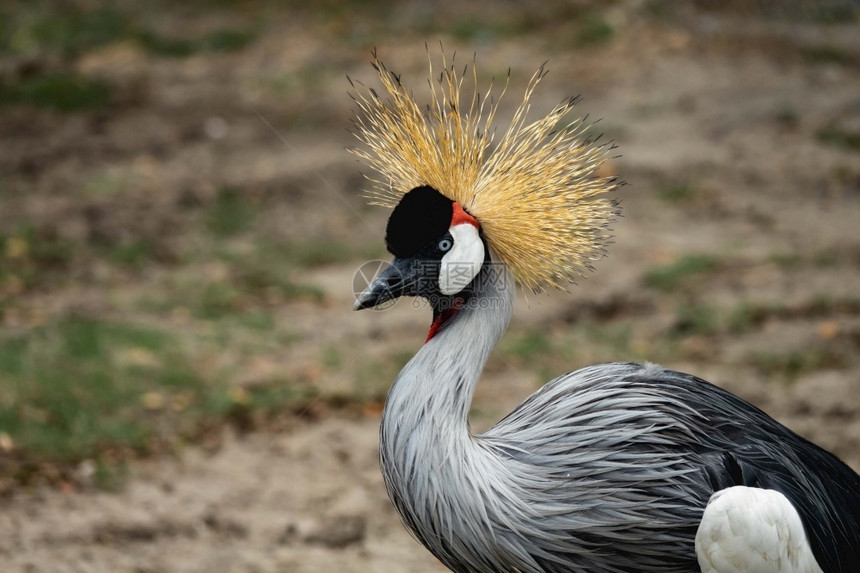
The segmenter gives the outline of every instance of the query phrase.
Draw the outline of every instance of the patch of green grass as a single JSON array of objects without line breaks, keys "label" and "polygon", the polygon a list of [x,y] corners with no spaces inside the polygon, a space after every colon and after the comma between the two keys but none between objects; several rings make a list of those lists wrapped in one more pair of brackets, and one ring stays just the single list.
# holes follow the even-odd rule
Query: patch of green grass
[{"label": "patch of green grass", "polygon": [[288,98],[315,93],[319,90],[326,79],[331,77],[331,70],[315,65],[306,65],[293,72],[270,75],[260,79],[259,84],[261,88],[281,98]]},{"label": "patch of green grass", "polygon": [[372,358],[359,361],[352,369],[355,390],[350,399],[362,401],[383,401],[388,392],[391,382],[414,354],[414,349],[400,349],[388,352],[383,358]]},{"label": "patch of green grass", "polygon": [[505,38],[524,33],[533,27],[525,18],[515,21],[504,18],[468,17],[463,17],[455,20],[452,24],[436,22],[434,26],[427,26],[427,32],[434,33],[448,33],[458,40],[463,41],[485,41],[496,38]]},{"label": "patch of green grass", "polygon": [[748,355],[747,361],[763,375],[771,377],[781,377],[789,382],[801,375],[818,370],[844,368],[846,364],[845,358],[826,348],[808,348],[808,349],[786,352],[754,352]]},{"label": "patch of green grass", "polygon": [[146,240],[137,238],[122,241],[112,246],[107,253],[107,258],[111,261],[125,267],[138,269],[142,267],[144,263],[151,259],[153,255],[153,248]]},{"label": "patch of green grass", "polygon": [[232,267],[232,282],[237,290],[246,296],[250,296],[259,299],[272,298],[279,298],[289,300],[304,299],[320,302],[326,297],[324,291],[317,286],[297,280],[293,277],[297,272],[293,267],[283,261],[279,263],[277,259],[264,258],[258,259],[248,258]]},{"label": "patch of green grass", "polygon": [[209,33],[203,40],[203,44],[208,51],[217,52],[233,52],[238,51],[252,44],[256,39],[258,34],[257,31],[249,29],[220,29]]},{"label": "patch of green grass", "polygon": [[213,202],[207,207],[206,216],[206,225],[210,233],[219,237],[231,237],[248,230],[253,224],[258,214],[258,209],[243,191],[234,187],[226,186],[219,189]]},{"label": "patch of green grass", "polygon": [[[759,16],[763,16],[770,21],[784,21],[808,24],[834,25],[851,23],[856,20],[856,9],[851,6],[851,2],[846,2],[839,0],[827,0],[818,2],[769,2],[757,4],[757,12]],[[735,3],[727,5],[741,8],[745,4]]]},{"label": "patch of green grass", "polygon": [[658,197],[665,202],[675,204],[686,203],[696,198],[697,192],[695,188],[687,184],[674,184],[662,187],[658,189],[657,194]]},{"label": "patch of green grass", "polygon": [[63,459],[78,459],[96,454],[101,448],[114,446],[142,449],[154,431],[143,416],[136,415],[142,393],[155,388],[191,388],[195,391],[205,391],[205,385],[173,350],[176,343],[160,331],[125,324],[81,319],[67,319],[57,323],[18,335],[0,337],[0,376],[4,381],[0,394],[0,424],[12,437],[19,448],[34,455]]},{"label": "patch of green grass", "polygon": [[138,30],[134,35],[138,43],[148,52],[158,56],[180,58],[203,52],[233,52],[241,50],[253,43],[258,35],[258,31],[251,29],[219,29],[199,37],[190,38],[165,35],[152,30]]},{"label": "patch of green grass", "polygon": [[468,41],[478,37],[483,29],[482,22],[474,18],[458,18],[451,26],[449,32],[457,39],[463,41]]},{"label": "patch of green grass", "polygon": [[824,249],[809,255],[804,256],[793,252],[775,252],[768,256],[767,261],[782,268],[791,269],[798,268],[804,266],[811,266],[819,268],[831,268],[837,266],[840,262],[840,253],[830,249]]},{"label": "patch of green grass", "polygon": [[139,308],[146,312],[163,313],[183,309],[197,319],[213,321],[228,321],[239,318],[250,328],[257,330],[270,330],[273,326],[273,319],[265,315],[266,309],[286,301],[305,300],[318,303],[325,299],[325,291],[316,285],[295,281],[283,269],[256,267],[252,269],[232,268],[228,276],[219,280],[202,281],[185,278],[172,281],[160,294],[147,296],[140,300]]},{"label": "patch of green grass", "polygon": [[551,336],[543,329],[531,329],[524,331],[511,333],[503,339],[499,347],[501,355],[513,360],[516,364],[528,366],[534,365],[543,357],[552,352],[553,346]]},{"label": "patch of green grass", "polygon": [[618,360],[635,359],[635,354],[632,349],[633,331],[631,324],[625,321],[612,321],[605,323],[587,323],[583,324],[586,339],[599,346],[600,360]]},{"label": "patch of green grass", "polygon": [[236,250],[227,245],[217,250],[215,255],[230,267],[230,281],[242,294],[260,298],[303,299],[321,301],[325,294],[321,288],[302,280],[302,271],[310,268],[356,260],[379,257],[378,245],[359,245],[337,240],[315,240],[299,241],[281,244],[269,239],[260,239],[255,242],[252,250]]},{"label": "patch of green grass", "polygon": [[298,387],[284,380],[262,385],[255,385],[247,390],[247,407],[251,410],[268,414],[282,410],[286,406],[305,403],[313,399],[318,395],[318,391],[311,387]]},{"label": "patch of green grass", "polygon": [[48,51],[55,51],[65,55],[75,56],[87,50],[119,40],[127,35],[131,27],[130,17],[111,3],[99,7],[87,8],[76,6],[72,3],[58,3],[39,0],[17,1],[13,0],[0,7],[0,52],[20,54],[36,54]]},{"label": "patch of green grass", "polygon": [[129,181],[127,177],[119,174],[102,172],[94,175],[86,180],[82,186],[85,193],[94,197],[105,197],[118,195],[127,189],[129,185]]},{"label": "patch of green grass", "polygon": [[848,301],[837,299],[826,293],[818,293],[805,302],[805,311],[815,314],[830,314],[836,311],[841,310],[850,306],[850,298]]},{"label": "patch of green grass", "polygon": [[857,22],[858,10],[849,3],[838,2],[828,3],[804,3],[804,8],[810,15],[812,20],[817,23],[824,24],[842,24]]},{"label": "patch of green grass", "polygon": [[803,258],[798,254],[794,252],[774,252],[767,256],[768,262],[782,268],[796,268],[803,263]]},{"label": "patch of green grass", "polygon": [[[134,7],[110,2],[91,7],[84,4],[72,2],[59,4],[44,0],[11,1],[0,7],[0,53],[31,54],[54,53],[74,57],[94,48],[130,38],[134,39],[147,51],[158,56],[183,57],[202,52],[231,52],[243,49],[254,42],[259,34],[258,26],[241,26],[217,29],[195,37],[166,35],[140,25],[141,15]],[[247,20],[247,10],[242,10],[241,18]]]},{"label": "patch of green grass", "polygon": [[706,305],[698,304],[682,304],[677,307],[675,320],[673,328],[675,334],[686,335],[709,335],[718,334],[721,330],[718,311],[714,308]]},{"label": "patch of green grass", "polygon": [[199,297],[192,306],[192,313],[199,318],[206,319],[217,319],[227,315],[233,314],[241,309],[241,301],[242,295],[233,285],[227,282],[211,282],[204,285],[199,292]]},{"label": "patch of green grass", "polygon": [[796,319],[827,318],[839,314],[857,314],[860,310],[860,299],[853,297],[835,298],[825,294],[813,295],[806,300],[789,305],[781,301],[761,302],[744,301],[728,311],[725,330],[730,334],[741,334],[748,331],[770,319],[778,319],[787,320]]},{"label": "patch of green grass", "polygon": [[272,313],[264,310],[257,309],[241,313],[237,318],[241,327],[262,332],[272,332],[275,328],[275,321]]},{"label": "patch of green grass", "polygon": [[691,279],[716,272],[722,267],[720,260],[715,256],[707,254],[697,254],[682,257],[675,262],[670,264],[653,268],[647,271],[644,276],[644,282],[649,286],[665,292],[674,292]]},{"label": "patch of green grass", "polygon": [[815,267],[824,268],[831,268],[836,266],[839,262],[839,254],[831,250],[822,250],[814,255],[811,260],[811,262]]},{"label": "patch of green grass", "polygon": [[321,361],[324,367],[330,370],[338,370],[342,367],[343,359],[341,352],[336,346],[327,346],[322,352]]},{"label": "patch of green grass", "polygon": [[93,477],[93,483],[96,488],[102,491],[115,492],[119,491],[128,478],[129,474],[128,466],[125,462],[114,463],[110,463],[105,460],[99,459],[95,462]]},{"label": "patch of green grass", "polygon": [[596,13],[589,13],[582,18],[576,32],[576,43],[581,46],[594,45],[599,45],[607,43],[611,40],[614,35],[614,29],[610,23],[601,15]]},{"label": "patch of green grass", "polygon": [[786,128],[796,128],[800,122],[800,115],[797,109],[792,104],[784,103],[775,110],[774,117],[777,123]]},{"label": "patch of green grass", "polygon": [[667,0],[648,0],[643,6],[642,8],[645,15],[656,20],[666,21],[673,19],[677,13],[674,5]]},{"label": "patch of green grass", "polygon": [[166,36],[150,30],[137,31],[135,35],[137,42],[148,52],[158,56],[167,57],[178,58],[190,56],[200,49],[198,42],[187,38],[182,38]]},{"label": "patch of green grass", "polygon": [[[167,313],[180,309],[198,319],[220,321],[239,317],[255,330],[272,330],[273,322],[266,310],[288,301],[303,300],[320,303],[326,296],[325,290],[302,277],[302,270],[308,266],[340,258],[342,253],[327,254],[314,247],[307,251],[295,252],[287,246],[281,246],[272,241],[257,237],[255,241],[235,240],[229,234],[195,246],[194,250],[187,253],[186,268],[209,266],[217,269],[216,276],[200,272],[171,273],[163,287],[139,299],[138,308],[144,312]],[[229,217],[229,212],[222,203],[221,207],[210,206],[208,224]],[[235,232],[237,228],[231,227],[230,232]],[[138,256],[134,251],[130,255]]]},{"label": "patch of green grass", "polygon": [[726,322],[726,329],[728,333],[737,335],[745,333],[760,325],[770,317],[783,311],[784,307],[776,304],[756,303],[745,301],[739,304],[729,311]]},{"label": "patch of green grass", "polygon": [[293,266],[303,268],[321,266],[343,262],[364,257],[367,253],[367,249],[356,248],[356,246],[342,241],[332,240],[308,240],[310,241],[294,242],[283,247],[285,256]]},{"label": "patch of green grass", "polygon": [[39,230],[30,226],[22,226],[7,235],[0,231],[0,283],[15,282],[18,286],[18,290],[22,291],[50,284],[57,284],[64,276],[64,272],[75,256],[77,248],[75,244],[57,236],[53,231]]},{"label": "patch of green grass", "polygon": [[814,46],[804,46],[800,48],[801,57],[809,64],[833,64],[845,66],[851,66],[857,63],[858,59],[854,54],[830,45],[818,45]]},{"label": "patch of green grass", "polygon": [[32,76],[13,83],[7,82],[0,83],[0,106],[23,105],[45,108],[64,113],[95,110],[107,107],[111,102],[111,89],[105,82],[66,72]]},{"label": "patch of green grass", "polygon": [[0,233],[0,255],[5,257],[4,266],[11,264],[9,261],[29,262],[41,266],[56,266],[66,264],[73,255],[74,247],[71,242],[61,238],[52,231],[40,230],[30,225],[23,225],[7,235]]},{"label": "patch of green grass", "polygon": [[123,479],[122,452],[146,452],[163,443],[174,443],[177,438],[192,438],[207,424],[230,421],[237,408],[264,413],[301,403],[314,393],[309,387],[280,379],[238,391],[228,383],[234,374],[228,365],[213,368],[210,360],[200,360],[213,350],[218,341],[202,338],[187,346],[175,334],[153,327],[119,321],[70,317],[27,331],[0,334],[0,429],[11,437],[21,460],[39,463],[73,463],[90,458],[96,464],[93,479],[98,487],[112,489]]},{"label": "patch of green grass", "polygon": [[819,141],[837,147],[852,151],[860,151],[860,131],[847,129],[835,123],[831,123],[817,131],[816,136]]},{"label": "patch of green grass", "polygon": [[295,300],[308,300],[316,302],[322,302],[325,298],[325,291],[321,288],[312,284],[288,281],[282,284],[279,291],[286,299]]},{"label": "patch of green grass", "polygon": [[372,359],[359,363],[353,371],[355,392],[354,397],[366,400],[379,400],[383,399],[387,392],[386,387],[398,372],[389,361],[385,360]]}]

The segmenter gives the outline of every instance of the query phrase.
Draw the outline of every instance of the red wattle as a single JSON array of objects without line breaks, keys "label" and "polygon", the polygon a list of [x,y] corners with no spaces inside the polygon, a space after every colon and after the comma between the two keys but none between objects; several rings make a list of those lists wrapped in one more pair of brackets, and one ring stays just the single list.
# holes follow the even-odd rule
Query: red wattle
[{"label": "red wattle", "polygon": [[460,298],[456,298],[452,307],[441,312],[431,325],[426,339],[425,344],[435,336],[450,319],[457,314],[461,308],[464,300]]},{"label": "red wattle", "polygon": [[476,228],[480,228],[477,219],[476,219],[465,211],[458,202],[453,202],[453,211],[452,215],[451,226],[466,223],[473,225]]}]

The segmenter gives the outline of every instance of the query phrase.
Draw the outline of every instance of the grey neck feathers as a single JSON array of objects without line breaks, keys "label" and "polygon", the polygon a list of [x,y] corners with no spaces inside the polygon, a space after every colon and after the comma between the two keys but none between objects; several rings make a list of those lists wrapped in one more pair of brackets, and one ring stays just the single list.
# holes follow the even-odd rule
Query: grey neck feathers
[{"label": "grey neck feathers", "polygon": [[506,329],[511,316],[516,289],[514,280],[504,265],[488,263],[476,279],[474,294],[451,320],[421,348],[395,379],[385,406],[381,428],[380,452],[383,475],[391,498],[404,521],[427,547],[434,546],[434,553],[451,551],[450,546],[441,548],[459,537],[453,534],[463,522],[478,523],[486,519],[485,508],[479,501],[487,498],[486,484],[481,483],[480,476],[492,475],[491,469],[500,462],[494,453],[473,437],[469,429],[468,416],[474,389],[490,353]]},{"label": "grey neck feathers", "polygon": [[457,314],[430,340],[422,347],[397,376],[389,393],[383,417],[384,438],[394,440],[390,445],[394,451],[405,444],[404,440],[429,437],[444,443],[469,439],[468,414],[476,384],[490,353],[507,328],[512,313],[516,287],[507,267],[499,264],[486,265],[476,279],[475,293]]}]

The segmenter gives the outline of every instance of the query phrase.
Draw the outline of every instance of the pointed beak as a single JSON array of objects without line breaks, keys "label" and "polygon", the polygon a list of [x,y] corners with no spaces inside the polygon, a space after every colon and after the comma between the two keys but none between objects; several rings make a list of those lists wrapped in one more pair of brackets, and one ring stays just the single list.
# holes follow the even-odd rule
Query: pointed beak
[{"label": "pointed beak", "polygon": [[411,268],[411,260],[395,258],[356,298],[353,310],[361,310],[376,307],[404,295],[404,276]]}]

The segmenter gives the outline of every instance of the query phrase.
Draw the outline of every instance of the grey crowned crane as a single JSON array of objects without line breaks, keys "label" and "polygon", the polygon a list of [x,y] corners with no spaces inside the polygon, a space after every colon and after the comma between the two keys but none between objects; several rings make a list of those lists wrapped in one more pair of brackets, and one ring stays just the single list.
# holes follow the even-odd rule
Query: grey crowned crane
[{"label": "grey crowned crane", "polygon": [[370,308],[401,296],[425,297],[434,313],[427,341],[396,377],[387,399],[381,425],[380,464],[389,495],[407,528],[449,569],[463,573],[542,572],[860,572],[860,477],[836,457],[792,432],[749,403],[703,380],[651,364],[605,363],[568,373],[549,382],[488,431],[472,435],[467,418],[474,390],[487,358],[509,324],[517,283],[533,291],[564,285],[598,256],[616,207],[606,196],[618,183],[596,173],[608,149],[588,139],[582,119],[559,129],[574,100],[565,101],[540,120],[526,122],[530,96],[545,73],[535,73],[507,130],[494,142],[492,124],[498,105],[489,92],[461,97],[464,74],[446,63],[431,83],[430,106],[422,110],[400,80],[373,56],[386,97],[353,82],[359,113],[354,129],[363,146],[353,151],[378,173],[371,202],[392,207],[385,242],[394,260],[357,298],[355,309]]}]

